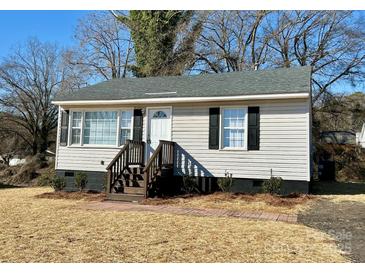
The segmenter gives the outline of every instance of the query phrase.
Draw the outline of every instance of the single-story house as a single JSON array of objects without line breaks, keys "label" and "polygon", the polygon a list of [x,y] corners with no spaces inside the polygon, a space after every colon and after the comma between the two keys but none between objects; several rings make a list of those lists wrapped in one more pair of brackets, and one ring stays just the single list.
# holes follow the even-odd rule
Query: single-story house
[{"label": "single-story house", "polygon": [[320,135],[321,142],[325,144],[329,144],[346,145],[355,145],[356,143],[356,138],[355,133],[348,131],[322,131]]},{"label": "single-story house", "polygon": [[82,88],[75,92],[60,93],[52,102],[59,106],[59,121],[55,163],[57,174],[67,180],[67,189],[74,189],[74,180],[76,172],[82,172],[88,174],[88,188],[101,191],[106,177],[106,190],[110,199],[126,200],[137,200],[152,194],[159,178],[170,176],[169,184],[174,184],[174,179],[189,176],[196,178],[203,189],[209,192],[214,181],[228,173],[235,179],[231,191],[240,192],[249,192],[259,190],[262,181],[273,176],[280,176],[284,181],[283,192],[307,192],[311,176],[311,67],[296,67],[266,70],[183,76],[114,79]]}]

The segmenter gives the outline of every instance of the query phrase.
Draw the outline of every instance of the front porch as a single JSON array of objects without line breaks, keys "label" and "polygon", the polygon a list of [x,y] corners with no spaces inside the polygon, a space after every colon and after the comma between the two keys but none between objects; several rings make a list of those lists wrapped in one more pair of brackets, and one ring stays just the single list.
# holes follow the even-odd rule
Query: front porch
[{"label": "front porch", "polygon": [[169,180],[173,176],[173,172],[175,155],[175,142],[160,140],[159,144],[153,152],[149,159],[145,159],[147,154],[146,149],[146,143],[142,141],[127,140],[127,141],[120,151],[110,163],[107,168],[108,174],[106,191],[108,200],[131,201],[139,201],[148,197],[157,195],[160,191],[160,186],[161,180]]}]

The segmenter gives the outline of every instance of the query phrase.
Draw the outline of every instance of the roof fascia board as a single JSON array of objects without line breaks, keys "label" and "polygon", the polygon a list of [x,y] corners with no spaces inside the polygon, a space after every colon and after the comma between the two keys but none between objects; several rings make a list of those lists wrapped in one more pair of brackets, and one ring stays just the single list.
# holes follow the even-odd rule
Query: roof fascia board
[{"label": "roof fascia board", "polygon": [[256,100],[279,99],[302,99],[309,98],[310,94],[307,92],[303,93],[298,93],[276,94],[250,95],[230,96],[199,97],[184,97],[162,98],[126,99],[124,100],[86,100],[64,101],[52,101],[53,104],[58,105],[97,105],[104,104],[102,105],[127,104],[139,104],[162,103],[181,103],[206,102],[227,101],[250,100]]}]

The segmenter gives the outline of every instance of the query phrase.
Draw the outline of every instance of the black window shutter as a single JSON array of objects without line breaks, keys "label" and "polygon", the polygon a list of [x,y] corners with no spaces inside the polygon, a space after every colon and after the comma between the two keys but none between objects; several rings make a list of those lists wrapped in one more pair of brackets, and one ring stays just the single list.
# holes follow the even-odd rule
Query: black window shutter
[{"label": "black window shutter", "polygon": [[142,110],[140,109],[134,109],[133,134],[133,140],[136,141],[142,141],[143,127],[143,117]]},{"label": "black window shutter", "polygon": [[67,146],[68,136],[68,132],[69,116],[69,112],[68,110],[66,111],[61,111],[61,124],[60,141],[60,145],[63,146]]},{"label": "black window shutter", "polygon": [[248,150],[259,150],[260,136],[260,112],[259,107],[248,107]]},{"label": "black window shutter", "polygon": [[209,111],[209,149],[219,149],[219,125],[220,113],[220,109],[218,108],[210,108]]}]

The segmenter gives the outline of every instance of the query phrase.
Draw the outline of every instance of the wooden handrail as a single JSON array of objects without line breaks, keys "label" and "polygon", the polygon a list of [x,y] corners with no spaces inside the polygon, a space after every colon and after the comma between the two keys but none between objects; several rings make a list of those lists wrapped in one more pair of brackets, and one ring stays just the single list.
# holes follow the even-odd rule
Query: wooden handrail
[{"label": "wooden handrail", "polygon": [[162,148],[162,144],[160,143],[157,148],[156,148],[154,152],[148,161],[143,171],[145,172],[152,164],[152,163],[157,156],[160,152],[160,151]]},{"label": "wooden handrail", "polygon": [[147,163],[144,169],[144,188],[145,198],[149,197],[148,196],[148,191],[151,186],[156,179],[156,178],[160,173],[163,166],[173,165],[174,157],[174,147],[175,143],[170,141],[160,140],[158,147],[157,147]]},{"label": "wooden handrail", "polygon": [[116,162],[127,149],[129,145],[128,139],[126,143],[127,144],[125,144],[115,157],[113,159],[107,167],[106,169],[109,170]]},{"label": "wooden handrail", "polygon": [[107,184],[107,191],[109,194],[112,190],[112,188],[121,177],[129,165],[144,165],[144,149],[145,145],[144,142],[135,141],[127,140],[125,144],[114,158],[107,167],[108,173],[109,182]]}]

